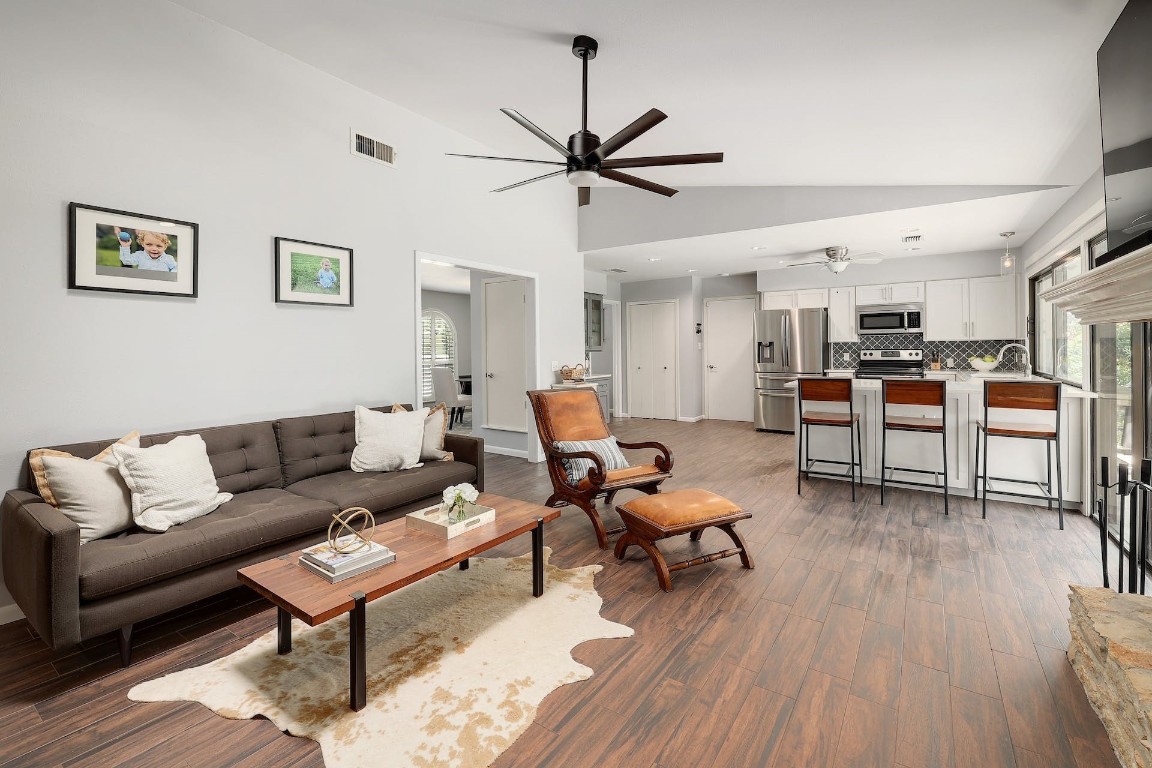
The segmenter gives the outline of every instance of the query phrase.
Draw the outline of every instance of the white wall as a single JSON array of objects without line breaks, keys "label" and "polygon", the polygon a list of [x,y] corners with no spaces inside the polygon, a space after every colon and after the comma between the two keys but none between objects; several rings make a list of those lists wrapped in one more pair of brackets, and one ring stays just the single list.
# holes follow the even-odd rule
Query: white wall
[{"label": "white wall", "polygon": [[757,271],[758,291],[791,290],[795,289],[850,286],[1000,275],[1000,251],[983,251],[908,258],[888,259],[878,264],[853,264],[843,272],[835,274],[821,266],[812,266]]},{"label": "white wall", "polygon": [[[540,333],[554,351],[537,366],[537,385],[552,381],[546,359],[581,359],[583,262],[575,251],[576,223],[567,186],[540,185],[525,193],[491,195],[491,167],[443,156],[445,152],[495,154],[469,139],[174,5],[143,0],[5,2],[0,10],[0,231],[8,233],[5,277],[0,280],[0,307],[6,331],[0,338],[6,368],[0,400],[0,477],[12,488],[28,448],[105,437],[348,409],[357,403],[411,401],[414,395],[416,294],[413,255],[415,250],[539,272]],[[69,200],[199,223],[199,299],[184,299],[66,290],[66,211]],[[272,238],[279,235],[354,248],[355,308],[274,304]],[[399,167],[394,170],[349,155],[350,126],[396,145]],[[11,601],[0,591],[0,617]]]},{"label": "white wall", "polygon": [[743,296],[755,295],[757,291],[757,273],[747,273],[727,276],[706,277],[701,280],[703,298]]},{"label": "white wall", "polygon": [[472,373],[472,334],[471,297],[467,294],[461,294],[424,290],[421,294],[421,307],[423,312],[432,309],[439,310],[450,319],[456,331],[457,337],[457,374],[468,374]]}]

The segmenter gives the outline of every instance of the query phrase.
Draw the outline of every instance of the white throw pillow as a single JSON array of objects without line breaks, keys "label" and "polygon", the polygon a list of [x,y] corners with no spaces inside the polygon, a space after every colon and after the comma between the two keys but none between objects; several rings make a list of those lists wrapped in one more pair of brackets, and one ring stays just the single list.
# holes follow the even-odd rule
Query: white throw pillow
[{"label": "white throw pillow", "polygon": [[61,512],[80,527],[80,544],[124,531],[133,526],[130,492],[114,462],[82,459],[67,455],[42,455],[39,459],[43,479],[52,488],[55,505]]},{"label": "white throw pillow", "polygon": [[207,514],[232,498],[232,494],[220,492],[208,458],[205,443],[199,435],[181,435],[166,443],[144,448],[136,448],[120,445],[113,446],[113,453],[120,462],[119,469],[131,493],[132,515],[137,526],[151,532],[164,532],[170,527]]},{"label": "white throw pillow", "polygon": [[[428,409],[424,425],[424,433],[420,456],[420,461],[453,461],[453,453],[444,450],[444,443],[448,420],[447,408],[444,403],[440,403]],[[409,411],[403,405],[397,404],[392,407],[392,413],[401,413]]]},{"label": "white throw pillow", "polygon": [[[29,464],[35,485],[40,496],[48,503],[53,506],[59,507],[51,485],[48,481],[44,468],[43,458],[49,456],[65,458],[77,458],[66,452],[50,449],[35,449],[29,452]],[[87,461],[103,463],[108,466],[114,466],[118,464],[118,460],[112,455],[112,444]],[[140,435],[138,431],[133,431],[120,439],[116,444],[124,444],[134,447],[138,447],[140,443]]]},{"label": "white throw pillow", "polygon": [[420,467],[421,452],[424,436],[424,425],[429,409],[423,408],[411,412],[381,413],[358,405],[355,410],[356,423],[355,430],[357,444],[351,457],[351,469],[357,472],[390,471]]}]

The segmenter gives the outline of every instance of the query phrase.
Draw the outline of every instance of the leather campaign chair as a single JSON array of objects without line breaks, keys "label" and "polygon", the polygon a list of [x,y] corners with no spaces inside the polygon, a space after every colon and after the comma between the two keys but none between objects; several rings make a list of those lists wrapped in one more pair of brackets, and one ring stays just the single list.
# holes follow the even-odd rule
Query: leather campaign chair
[{"label": "leather campaign chair", "polygon": [[[528,391],[554,492],[544,504],[550,508],[572,504],[583,510],[592,522],[600,549],[608,548],[608,535],[624,530],[623,526],[607,530],[596,508],[596,500],[604,496],[609,507],[620,490],[633,489],[648,494],[658,494],[660,484],[671,476],[673,457],[667,447],[657,441],[627,443],[614,438],[608,429],[595,390],[589,389]],[[650,463],[617,469],[606,469],[602,456],[592,451],[562,452],[556,445],[561,442],[583,442],[613,438],[617,446],[626,449],[654,449],[660,452]],[[564,459],[582,459],[593,462],[586,476],[574,485],[569,479]]]}]

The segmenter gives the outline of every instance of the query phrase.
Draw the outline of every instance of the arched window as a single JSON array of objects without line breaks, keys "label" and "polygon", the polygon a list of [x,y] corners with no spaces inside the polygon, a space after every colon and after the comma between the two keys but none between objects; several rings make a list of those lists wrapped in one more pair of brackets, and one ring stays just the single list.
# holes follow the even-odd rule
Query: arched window
[{"label": "arched window", "polygon": [[448,316],[434,308],[422,312],[421,325],[422,348],[421,353],[422,395],[423,401],[431,401],[434,397],[431,369],[435,366],[450,367],[454,372],[457,364],[457,354],[456,349],[457,335],[454,325]]}]

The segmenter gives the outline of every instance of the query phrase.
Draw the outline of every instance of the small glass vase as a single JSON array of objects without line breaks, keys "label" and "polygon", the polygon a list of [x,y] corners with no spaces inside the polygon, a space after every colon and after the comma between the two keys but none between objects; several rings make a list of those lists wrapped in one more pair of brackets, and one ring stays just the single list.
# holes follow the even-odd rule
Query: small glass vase
[{"label": "small glass vase", "polygon": [[462,498],[458,498],[450,507],[448,511],[448,516],[449,522],[461,522],[468,518],[468,514],[467,510],[468,506],[468,502]]}]

